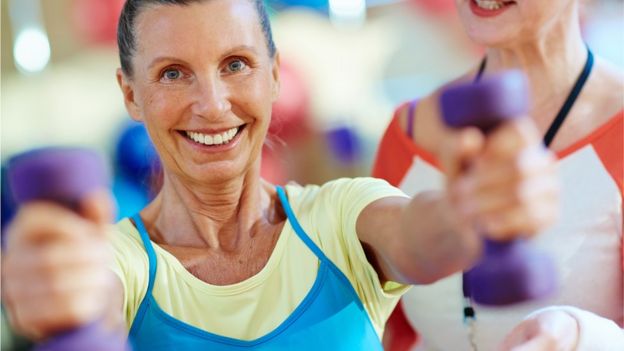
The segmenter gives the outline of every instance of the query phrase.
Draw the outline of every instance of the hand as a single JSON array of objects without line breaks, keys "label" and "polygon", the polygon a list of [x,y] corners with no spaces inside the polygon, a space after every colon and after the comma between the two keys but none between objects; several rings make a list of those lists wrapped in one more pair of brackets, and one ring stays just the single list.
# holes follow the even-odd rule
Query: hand
[{"label": "hand", "polygon": [[575,318],[571,315],[563,311],[550,310],[540,313],[535,316],[520,323],[507,335],[501,347],[502,350],[521,351],[570,351],[575,350],[578,342],[579,327]]},{"label": "hand", "polygon": [[530,120],[520,119],[515,121],[506,123],[485,137],[478,129],[470,128],[451,133],[453,137],[445,145],[441,159],[448,175],[448,187],[452,203],[464,222],[471,223],[493,240],[509,240],[521,235],[531,236],[552,224],[558,216],[559,206],[559,184],[556,175],[555,157],[542,146],[539,134]]},{"label": "hand", "polygon": [[75,328],[102,317],[111,297],[111,288],[114,284],[114,276],[108,267],[112,256],[106,240],[104,225],[111,222],[113,205],[109,193],[93,193],[81,203],[81,216],[61,206],[46,202],[35,202],[23,205],[8,230],[8,242],[2,265],[3,299],[10,322],[18,332],[34,340],[42,340],[61,331]]}]

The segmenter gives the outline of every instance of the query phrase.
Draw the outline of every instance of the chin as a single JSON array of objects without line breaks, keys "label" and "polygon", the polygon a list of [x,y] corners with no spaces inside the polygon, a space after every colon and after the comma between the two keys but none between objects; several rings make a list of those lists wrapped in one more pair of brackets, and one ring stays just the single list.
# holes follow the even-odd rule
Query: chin
[{"label": "chin", "polygon": [[229,161],[217,161],[193,167],[182,172],[186,177],[191,179],[195,182],[202,184],[221,184],[241,177],[245,174],[246,168],[230,159]]},{"label": "chin", "polygon": [[486,47],[504,47],[509,46],[510,43],[514,42],[514,35],[506,35],[504,30],[497,32],[489,30],[468,30],[467,34],[471,40],[478,45]]},{"label": "chin", "polygon": [[497,17],[483,18],[477,16],[473,14],[469,7],[470,0],[459,4],[458,13],[466,34],[476,44],[488,47],[504,47],[516,41],[523,30],[523,25],[520,20],[519,16],[515,13],[506,13]]},{"label": "chin", "polygon": [[478,45],[486,47],[506,47],[513,46],[513,43],[520,41],[521,38],[526,36],[526,33],[522,33],[522,28],[511,23],[498,25],[493,23],[485,23],[474,21],[468,23],[464,22],[465,32],[472,42]]}]

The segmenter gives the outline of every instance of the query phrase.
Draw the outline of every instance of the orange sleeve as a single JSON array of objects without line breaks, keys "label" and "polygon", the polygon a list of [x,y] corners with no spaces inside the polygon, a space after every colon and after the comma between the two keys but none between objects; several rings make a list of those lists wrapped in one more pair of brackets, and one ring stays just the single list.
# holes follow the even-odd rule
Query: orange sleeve
[{"label": "orange sleeve", "polygon": [[396,111],[380,142],[376,157],[373,165],[372,176],[377,178],[381,178],[387,181],[394,186],[398,186],[412,163],[413,155],[405,147],[403,140],[405,137],[401,128],[398,117],[401,106]]},{"label": "orange sleeve", "polygon": [[[592,144],[601,161],[619,188],[621,198],[623,193],[624,177],[624,110],[621,110],[606,126],[606,131],[599,136]],[[624,233],[622,233],[621,251],[622,263],[622,268],[624,272]],[[624,217],[623,224],[624,226]]]}]

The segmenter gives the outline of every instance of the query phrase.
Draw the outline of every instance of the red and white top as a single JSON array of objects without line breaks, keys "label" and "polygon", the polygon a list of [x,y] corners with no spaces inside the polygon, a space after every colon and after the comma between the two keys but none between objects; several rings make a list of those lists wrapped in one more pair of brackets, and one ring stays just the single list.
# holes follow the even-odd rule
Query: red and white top
[{"label": "red and white top", "polygon": [[[495,350],[508,332],[532,311],[548,305],[571,305],[579,309],[568,309],[579,321],[581,328],[579,350],[604,350],[598,345],[606,345],[610,349],[624,350],[624,332],[620,329],[624,324],[624,249],[622,229],[623,221],[623,195],[624,171],[623,156],[624,110],[614,116],[605,124],[557,154],[562,185],[562,215],[558,223],[534,239],[535,245],[551,254],[559,269],[560,289],[557,295],[546,301],[534,302],[497,309],[475,306],[476,320],[473,331],[478,350]],[[417,350],[471,350],[467,328],[463,322],[463,297],[461,287],[461,274],[456,274],[427,286],[414,286],[402,299],[403,311],[396,311],[388,324],[391,351],[408,350],[416,340],[415,334],[405,332],[407,323],[420,334],[422,340]],[[401,128],[396,113],[381,141],[373,171],[373,176],[385,179],[411,196],[423,190],[443,189],[444,177],[434,156],[414,143]]]}]

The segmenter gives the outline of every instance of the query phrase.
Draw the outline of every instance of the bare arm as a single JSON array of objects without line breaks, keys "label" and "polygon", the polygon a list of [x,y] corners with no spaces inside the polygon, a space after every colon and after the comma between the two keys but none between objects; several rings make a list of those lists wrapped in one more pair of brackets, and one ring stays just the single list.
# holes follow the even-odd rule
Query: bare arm
[{"label": "bare arm", "polygon": [[501,127],[485,140],[476,130],[467,130],[451,135],[442,143],[445,147],[441,156],[448,175],[447,191],[420,193],[412,199],[387,198],[373,202],[362,211],[358,218],[356,229],[360,240],[369,249],[368,253],[379,275],[385,279],[409,284],[430,283],[457,271],[468,268],[481,255],[481,233],[477,233],[474,228],[481,228],[489,237],[499,240],[508,240],[520,235],[531,236],[553,222],[558,213],[558,187],[553,157],[541,147],[539,136],[532,124],[525,120]]},{"label": "bare arm", "polygon": [[415,196],[412,200],[396,197],[381,199],[370,204],[363,210],[358,219],[357,226],[358,235],[371,249],[375,259],[376,269],[382,280],[389,280],[407,284],[427,284],[469,266],[478,256],[481,249],[481,243],[477,236],[470,233],[462,232],[457,220],[452,215],[453,211],[443,192],[425,192]]}]

